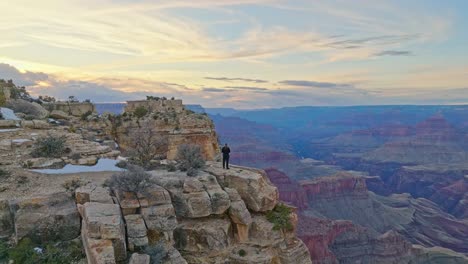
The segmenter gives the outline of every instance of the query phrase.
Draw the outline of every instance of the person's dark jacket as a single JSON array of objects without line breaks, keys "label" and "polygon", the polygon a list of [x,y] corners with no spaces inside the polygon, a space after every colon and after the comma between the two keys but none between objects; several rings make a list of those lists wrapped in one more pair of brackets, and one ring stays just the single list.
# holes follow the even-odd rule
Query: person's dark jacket
[{"label": "person's dark jacket", "polygon": [[221,152],[222,152],[224,157],[228,157],[230,152],[230,148],[225,146],[223,147]]}]

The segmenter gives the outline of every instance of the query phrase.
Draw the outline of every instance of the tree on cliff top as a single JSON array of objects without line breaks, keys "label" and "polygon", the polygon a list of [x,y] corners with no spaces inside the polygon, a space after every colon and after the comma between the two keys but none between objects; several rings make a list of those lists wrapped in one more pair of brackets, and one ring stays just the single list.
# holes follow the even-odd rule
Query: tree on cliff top
[{"label": "tree on cliff top", "polygon": [[144,122],[137,130],[133,131],[130,135],[130,145],[129,158],[130,162],[146,169],[150,169],[152,160],[164,158],[168,150],[168,141],[167,137],[162,135],[156,131],[154,127],[148,122]]}]

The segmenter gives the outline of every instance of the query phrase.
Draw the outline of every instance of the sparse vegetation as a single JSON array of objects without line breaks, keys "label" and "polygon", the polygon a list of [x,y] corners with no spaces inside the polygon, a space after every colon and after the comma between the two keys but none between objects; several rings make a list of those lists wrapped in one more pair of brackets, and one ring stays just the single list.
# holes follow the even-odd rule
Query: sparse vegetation
[{"label": "sparse vegetation", "polygon": [[146,100],[152,100],[157,101],[161,99],[160,97],[150,96],[146,96]]},{"label": "sparse vegetation", "polygon": [[51,96],[46,95],[44,96],[41,95],[37,98],[43,102],[50,103],[56,102],[56,98],[55,98]]},{"label": "sparse vegetation", "polygon": [[81,115],[81,119],[82,121],[86,121],[89,115],[90,116],[92,113],[92,111],[88,111],[86,112]]},{"label": "sparse vegetation", "polygon": [[198,145],[192,145],[184,144],[179,146],[177,154],[177,160],[179,165],[179,169],[183,171],[187,171],[187,176],[196,176],[199,169],[203,168],[205,164],[205,161],[202,155],[201,147]]},{"label": "sparse vegetation", "polygon": [[134,115],[139,119],[147,115],[148,111],[145,107],[141,106],[138,106],[134,111]]},{"label": "sparse vegetation", "polygon": [[24,238],[14,247],[10,247],[5,243],[0,243],[0,262],[4,261],[11,260],[15,263],[28,264],[53,264],[72,263],[85,258],[82,247],[81,242],[75,241],[67,242],[60,244],[48,244],[42,245],[34,243],[30,238]]},{"label": "sparse vegetation", "polygon": [[135,193],[139,192],[143,192],[146,188],[150,187],[153,183],[151,179],[151,175],[144,171],[144,169],[138,166],[132,165],[128,165],[127,170],[113,175],[110,179],[106,180],[105,185],[114,189],[122,191],[135,192]]},{"label": "sparse vegetation", "polygon": [[292,212],[291,208],[281,203],[278,203],[273,210],[269,211],[268,211],[266,216],[267,220],[274,224],[273,229],[274,230],[285,230],[290,231],[294,228],[291,222],[290,216]]},{"label": "sparse vegetation", "polygon": [[72,95],[68,97],[68,102],[75,103],[79,102],[79,100],[74,96]]},{"label": "sparse vegetation", "polygon": [[66,141],[64,137],[52,136],[50,135],[46,137],[40,138],[35,142],[33,150],[31,154],[34,157],[40,157],[57,158],[62,156],[65,152],[65,143]]},{"label": "sparse vegetation", "polygon": [[78,178],[73,178],[75,179],[71,179],[66,181],[61,185],[66,189],[66,191],[74,194],[75,190],[80,187],[84,185],[85,184],[82,180]]},{"label": "sparse vegetation", "polygon": [[150,123],[146,122],[140,126],[140,128],[133,132],[130,136],[131,141],[130,142],[129,161],[132,163],[142,167],[149,170],[152,164],[151,161],[159,158],[163,158],[167,152],[168,146],[168,141],[167,137],[160,134],[152,127]]},{"label": "sparse vegetation", "polygon": [[124,160],[119,160],[121,161],[117,162],[115,166],[121,168],[127,168],[128,164],[128,162]]},{"label": "sparse vegetation", "polygon": [[177,170],[177,167],[173,164],[168,164],[166,167],[169,172],[173,172]]}]

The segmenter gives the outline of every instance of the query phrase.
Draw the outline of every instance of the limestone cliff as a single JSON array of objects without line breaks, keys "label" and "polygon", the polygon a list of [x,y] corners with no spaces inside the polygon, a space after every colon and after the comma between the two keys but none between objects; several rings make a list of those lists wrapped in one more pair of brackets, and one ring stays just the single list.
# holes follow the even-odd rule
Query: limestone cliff
[{"label": "limestone cliff", "polygon": [[[101,187],[99,181],[91,181],[97,175],[90,174],[86,175],[91,182],[77,189],[74,194],[76,205],[73,201],[69,193],[55,193],[16,200],[3,199],[0,203],[0,215],[2,222],[0,233],[2,237],[12,236],[17,241],[24,237],[38,235],[45,240],[57,241],[70,240],[80,235],[85,249],[88,263],[123,263],[142,247],[163,241],[167,253],[163,263],[269,263],[274,264],[299,263],[303,264],[312,263],[306,245],[295,236],[295,226],[291,231],[273,229],[273,224],[267,220],[265,214],[279,202],[277,189],[271,184],[263,171],[247,168],[233,166],[230,171],[222,170],[218,164],[209,163],[203,172],[196,177],[187,177],[183,172],[151,171],[154,184],[139,193],[127,192]],[[298,217],[292,212],[290,218],[294,226]]]},{"label": "limestone cliff", "polygon": [[[129,101],[123,114],[119,115],[109,114],[104,114],[100,116],[91,115],[85,120],[75,120],[75,126],[83,128],[88,137],[98,138],[102,140],[107,139],[115,140],[124,153],[130,149],[132,137],[135,137],[135,132],[143,127],[149,127],[156,133],[161,136],[167,136],[168,140],[168,150],[160,155],[169,159],[175,159],[178,146],[185,144],[196,144],[201,146],[205,159],[210,160],[214,160],[219,151],[217,135],[212,120],[205,114],[198,114],[185,108],[181,100],[166,100],[160,99],[156,100]],[[134,113],[139,109],[140,113]]]}]

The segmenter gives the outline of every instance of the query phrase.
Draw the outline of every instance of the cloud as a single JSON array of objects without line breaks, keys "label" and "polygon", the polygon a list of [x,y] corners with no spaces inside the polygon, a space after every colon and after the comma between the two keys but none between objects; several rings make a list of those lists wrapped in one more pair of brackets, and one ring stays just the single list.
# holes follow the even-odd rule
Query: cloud
[{"label": "cloud", "polygon": [[20,72],[19,70],[12,66],[8,64],[2,63],[0,63],[0,79],[10,79],[14,80],[15,84],[19,85],[20,86],[28,86],[33,85],[40,81],[44,81],[48,79],[48,75],[44,73],[40,72],[29,72],[31,71]]},{"label": "cloud", "polygon": [[376,55],[374,56],[408,56],[412,55],[412,53],[411,51],[407,51],[391,50],[384,50],[386,51],[382,51],[374,54]]},{"label": "cloud", "polygon": [[205,92],[213,92],[217,93],[226,92],[230,90],[219,88],[203,88],[202,90]]},{"label": "cloud", "polygon": [[219,77],[205,77],[205,79],[212,80],[223,81],[230,82],[241,81],[245,82],[262,83],[268,83],[268,81],[264,80],[257,79],[241,78],[237,78]]},{"label": "cloud", "polygon": [[269,89],[261,87],[256,87],[240,86],[227,86],[223,88],[227,88],[237,90],[254,91],[265,91],[269,90]]},{"label": "cloud", "polygon": [[283,80],[285,81],[280,81],[279,84],[287,85],[292,86],[311,87],[320,88],[329,88],[327,89],[336,88],[352,88],[355,86],[348,84],[344,84],[325,82],[310,81],[304,80]]}]

